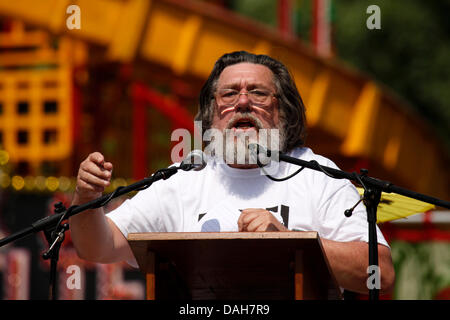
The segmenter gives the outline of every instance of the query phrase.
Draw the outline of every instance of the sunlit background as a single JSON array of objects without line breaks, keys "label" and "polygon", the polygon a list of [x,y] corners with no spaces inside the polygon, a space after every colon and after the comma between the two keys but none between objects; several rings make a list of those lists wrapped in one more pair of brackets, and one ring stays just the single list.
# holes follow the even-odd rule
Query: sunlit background
[{"label": "sunlit background", "polygon": [[[0,5],[0,239],[27,227],[40,218],[52,214],[54,204],[60,201],[69,207],[79,164],[91,152],[100,150],[114,165],[113,183],[107,192],[140,179],[170,164],[171,148],[179,141],[171,141],[171,133],[177,128],[193,129],[193,118],[197,111],[198,94],[215,61],[224,53],[237,50],[268,54],[282,61],[293,74],[307,109],[308,131],[307,146],[335,161],[343,170],[352,171],[367,168],[370,175],[414,191],[449,201],[450,109],[450,26],[448,1],[312,0],[218,0],[205,1],[159,0],[39,0],[1,0]],[[397,277],[395,292],[384,299],[450,299],[450,212],[437,208],[405,218],[379,224],[391,246]],[[58,299],[143,299],[145,295],[144,275],[125,264],[100,265],[80,260],[72,247],[69,230],[61,250],[58,273]],[[40,256],[49,247],[42,234],[36,234],[0,248],[0,299],[47,299],[49,263]],[[66,287],[67,267],[75,264],[82,269],[82,286],[79,290]],[[367,12],[369,5],[378,5],[381,29],[370,29],[367,24],[373,12]],[[67,9],[73,3],[80,8],[80,29],[69,29],[75,18]],[[107,210],[119,205],[123,199],[117,199]]]}]

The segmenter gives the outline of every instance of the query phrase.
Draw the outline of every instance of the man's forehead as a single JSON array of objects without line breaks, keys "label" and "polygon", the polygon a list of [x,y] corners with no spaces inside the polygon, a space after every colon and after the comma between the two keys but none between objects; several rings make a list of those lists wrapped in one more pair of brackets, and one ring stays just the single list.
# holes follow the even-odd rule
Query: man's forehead
[{"label": "man's forehead", "polygon": [[273,74],[271,70],[267,67],[263,65],[259,64],[247,63],[243,62],[245,63],[241,63],[228,66],[223,70],[219,77],[218,82],[219,86],[228,86],[245,84],[250,85],[273,86]]}]

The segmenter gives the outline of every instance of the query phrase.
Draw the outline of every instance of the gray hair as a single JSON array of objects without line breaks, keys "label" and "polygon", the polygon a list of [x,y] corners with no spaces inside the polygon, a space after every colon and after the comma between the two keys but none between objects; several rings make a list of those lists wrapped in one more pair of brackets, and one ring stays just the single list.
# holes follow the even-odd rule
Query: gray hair
[{"label": "gray hair", "polygon": [[228,66],[244,62],[264,65],[270,69],[274,76],[274,83],[277,91],[276,95],[279,101],[280,125],[280,131],[284,131],[285,137],[284,152],[289,151],[296,147],[301,147],[304,145],[306,136],[306,121],[305,108],[302,99],[294,82],[287,68],[280,62],[266,55],[257,55],[243,51],[239,51],[225,54],[217,60],[209,77],[201,90],[199,100],[199,111],[195,118],[196,121],[201,121],[203,132],[211,128],[215,107],[214,96],[216,89],[218,80],[223,70]]}]

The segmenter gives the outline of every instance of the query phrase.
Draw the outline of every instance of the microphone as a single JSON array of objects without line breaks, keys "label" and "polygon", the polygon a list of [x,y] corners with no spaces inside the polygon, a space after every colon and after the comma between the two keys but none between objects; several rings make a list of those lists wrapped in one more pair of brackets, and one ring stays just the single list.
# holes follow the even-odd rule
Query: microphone
[{"label": "microphone", "polygon": [[260,155],[258,154],[262,154],[265,156],[270,157],[271,155],[271,151],[260,145],[256,143],[250,143],[248,146],[249,151],[253,154]]},{"label": "microphone", "polygon": [[199,171],[205,168],[207,164],[205,160],[205,155],[202,150],[196,149],[192,151],[191,151],[180,164],[179,168],[185,171],[191,171],[189,170]]},{"label": "microphone", "polygon": [[250,157],[251,161],[261,167],[269,164],[271,160],[275,160],[278,161],[278,158],[272,158],[272,151],[256,143],[251,143],[247,146],[250,152]]}]

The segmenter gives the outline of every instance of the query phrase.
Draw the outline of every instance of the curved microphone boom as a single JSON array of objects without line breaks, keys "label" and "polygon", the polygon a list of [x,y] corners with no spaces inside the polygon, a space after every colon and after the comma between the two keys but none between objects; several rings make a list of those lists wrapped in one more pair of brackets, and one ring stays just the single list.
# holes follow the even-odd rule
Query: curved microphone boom
[{"label": "curved microphone boom", "polygon": [[265,156],[270,157],[271,155],[271,150],[269,150],[262,146],[256,143],[250,143],[248,146],[249,151],[253,154],[257,156],[260,154],[262,154]]}]

